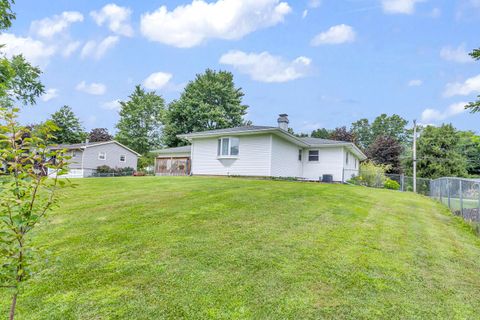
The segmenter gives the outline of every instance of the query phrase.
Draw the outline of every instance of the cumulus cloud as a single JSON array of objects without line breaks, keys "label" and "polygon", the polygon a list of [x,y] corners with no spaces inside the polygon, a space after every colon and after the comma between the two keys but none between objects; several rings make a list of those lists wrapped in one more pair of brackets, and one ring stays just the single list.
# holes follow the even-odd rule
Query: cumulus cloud
[{"label": "cumulus cloud", "polygon": [[350,25],[340,24],[342,25],[331,26],[327,31],[320,33],[314,37],[311,41],[311,46],[317,46],[327,44],[339,44],[351,42],[355,40],[356,35],[354,30]]},{"label": "cumulus cloud", "polygon": [[292,11],[288,3],[277,0],[219,0],[215,2],[207,2],[203,0],[194,0],[191,4],[181,5],[170,11],[164,5],[155,11],[143,14],[141,18],[141,33],[150,40],[182,48],[190,48],[201,44],[209,39],[219,39],[232,40],[239,39],[250,33],[262,28],[273,26],[284,21],[284,17]]},{"label": "cumulus cloud", "polygon": [[88,84],[84,81],[82,81],[76,86],[76,90],[79,91],[89,94],[94,95],[103,95],[106,91],[106,87],[104,84],[100,83],[92,83]]},{"label": "cumulus cloud", "polygon": [[463,44],[456,48],[454,48],[449,46],[441,49],[440,54],[441,58],[448,61],[451,61],[459,63],[470,63],[475,61],[469,55],[465,47],[465,44]]},{"label": "cumulus cloud", "polygon": [[240,51],[231,51],[223,55],[222,55],[219,62],[226,65],[230,65],[242,73],[247,74],[254,80],[262,82],[272,83],[273,82],[285,82],[297,79],[306,76],[311,64],[311,59],[302,56],[297,58],[292,61],[286,61],[281,57],[272,55],[268,52],[256,53],[247,53]]},{"label": "cumulus cloud", "polygon": [[78,22],[82,22],[84,18],[82,14],[78,12],[72,11],[66,11],[58,15],[55,15],[52,17],[34,21],[31,24],[31,32],[41,37],[47,38],[51,38],[54,36],[67,30],[71,24]]},{"label": "cumulus cloud", "polygon": [[444,92],[444,97],[450,97],[460,95],[465,96],[469,95],[473,93],[480,93],[480,75],[469,78],[463,82],[456,82],[447,84]]},{"label": "cumulus cloud", "polygon": [[80,47],[81,43],[80,41],[73,41],[68,43],[63,47],[62,54],[64,57],[68,57],[70,56]]},{"label": "cumulus cloud", "polygon": [[102,104],[102,108],[109,110],[117,110],[117,111],[121,109],[120,99],[115,99],[115,100],[109,101]]},{"label": "cumulus cloud", "polygon": [[421,116],[422,122],[428,123],[429,122],[442,121],[448,118],[462,113],[465,112],[465,106],[469,103],[465,102],[459,102],[450,105],[443,111],[442,111],[435,109],[426,109],[423,111]]},{"label": "cumulus cloud", "polygon": [[423,83],[423,81],[419,79],[413,79],[408,82],[408,86],[412,87],[415,86],[421,86]]},{"label": "cumulus cloud", "polygon": [[101,10],[97,11],[93,11],[89,14],[100,27],[104,24],[108,25],[108,28],[113,32],[120,35],[129,37],[133,36],[133,29],[130,24],[131,9],[119,6],[115,4],[111,3],[104,6]]},{"label": "cumulus cloud", "polygon": [[415,12],[415,8],[416,4],[425,1],[423,0],[381,0],[382,7],[384,12],[390,14],[412,14]]},{"label": "cumulus cloud", "polygon": [[153,73],[146,78],[143,83],[144,86],[148,89],[155,90],[160,89],[164,87],[168,84],[172,77],[172,74],[163,72],[155,72],[157,73]]},{"label": "cumulus cloud", "polygon": [[49,88],[51,89],[47,89],[45,93],[41,96],[41,100],[45,102],[47,102],[57,97],[58,95],[58,89],[54,88]]},{"label": "cumulus cloud", "polygon": [[119,36],[109,36],[98,42],[92,40],[87,42],[83,47],[81,53],[81,58],[91,57],[98,60],[104,56],[109,49],[113,48],[117,44],[119,40]]},{"label": "cumulus cloud", "polygon": [[52,57],[57,52],[55,46],[48,45],[41,41],[33,39],[29,37],[19,37],[13,34],[9,33],[2,33],[0,36],[0,43],[5,45],[2,49],[3,53],[8,57],[15,55],[23,54],[25,58],[33,64],[44,64],[48,63],[50,57]]}]

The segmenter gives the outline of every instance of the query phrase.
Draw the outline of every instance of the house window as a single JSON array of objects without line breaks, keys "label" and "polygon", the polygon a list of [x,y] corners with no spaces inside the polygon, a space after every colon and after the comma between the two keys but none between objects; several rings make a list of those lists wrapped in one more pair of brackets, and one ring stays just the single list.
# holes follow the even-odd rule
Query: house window
[{"label": "house window", "polygon": [[298,152],[298,161],[302,161],[302,149],[299,149]]},{"label": "house window", "polygon": [[349,162],[349,154],[347,151],[346,156],[346,163],[348,166]]},{"label": "house window", "polygon": [[98,156],[98,160],[106,160],[106,152],[99,152]]},{"label": "house window", "polygon": [[217,156],[224,156],[222,157],[229,156],[238,156],[239,152],[239,138],[235,138],[231,137],[233,138],[222,138],[218,139],[217,154]]},{"label": "house window", "polygon": [[354,159],[355,163],[355,170],[357,167],[357,159]]},{"label": "house window", "polygon": [[319,151],[317,150],[309,150],[308,160],[311,161],[319,161]]},{"label": "house window", "polygon": [[72,150],[74,151],[71,151],[71,157],[73,157],[73,158],[77,156],[77,155],[76,151]]},{"label": "house window", "polygon": [[120,155],[120,162],[126,162],[126,156],[124,155]]}]

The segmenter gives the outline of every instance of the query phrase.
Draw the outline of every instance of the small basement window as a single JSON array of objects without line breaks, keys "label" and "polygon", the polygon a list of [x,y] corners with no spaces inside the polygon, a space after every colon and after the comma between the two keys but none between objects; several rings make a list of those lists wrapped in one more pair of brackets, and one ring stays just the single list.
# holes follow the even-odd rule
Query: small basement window
[{"label": "small basement window", "polygon": [[120,155],[120,162],[126,162],[126,155]]},{"label": "small basement window", "polygon": [[106,152],[99,152],[98,156],[98,160],[106,160]]},{"label": "small basement window", "polygon": [[298,152],[298,161],[302,161],[302,149],[299,149]]},{"label": "small basement window", "polygon": [[231,138],[222,138],[218,139],[217,154],[217,156],[222,157],[235,157],[239,155],[239,138],[229,137]]},{"label": "small basement window", "polygon": [[311,161],[319,161],[319,151],[317,150],[309,150],[308,160]]},{"label": "small basement window", "polygon": [[349,162],[349,152],[347,152],[346,155],[346,163],[348,166]]}]

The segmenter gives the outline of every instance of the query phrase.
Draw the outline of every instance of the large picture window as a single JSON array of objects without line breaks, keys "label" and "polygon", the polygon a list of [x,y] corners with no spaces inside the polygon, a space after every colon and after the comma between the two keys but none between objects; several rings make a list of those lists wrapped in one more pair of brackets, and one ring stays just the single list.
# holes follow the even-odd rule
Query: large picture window
[{"label": "large picture window", "polygon": [[309,150],[308,159],[310,161],[319,161],[319,151],[317,150]]},{"label": "large picture window", "polygon": [[239,138],[230,137],[228,138],[222,138],[218,139],[217,156],[222,157],[233,157],[238,156],[239,152]]}]

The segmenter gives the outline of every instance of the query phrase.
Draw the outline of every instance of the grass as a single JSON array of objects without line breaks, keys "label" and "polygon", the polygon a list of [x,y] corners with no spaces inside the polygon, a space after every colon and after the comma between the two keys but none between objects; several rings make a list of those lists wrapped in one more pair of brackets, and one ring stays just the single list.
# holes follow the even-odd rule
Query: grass
[{"label": "grass", "polygon": [[[34,234],[34,243],[42,247],[42,252],[50,252],[48,261],[42,260],[42,271],[27,283],[19,299],[18,319],[381,319],[477,319],[480,302],[480,241],[466,224],[451,215],[445,207],[426,198],[407,193],[340,185],[220,178],[182,177],[136,177],[132,178],[99,178],[78,180],[78,187],[65,192],[62,206]],[[0,289],[0,313],[7,315],[9,291]]]}]

